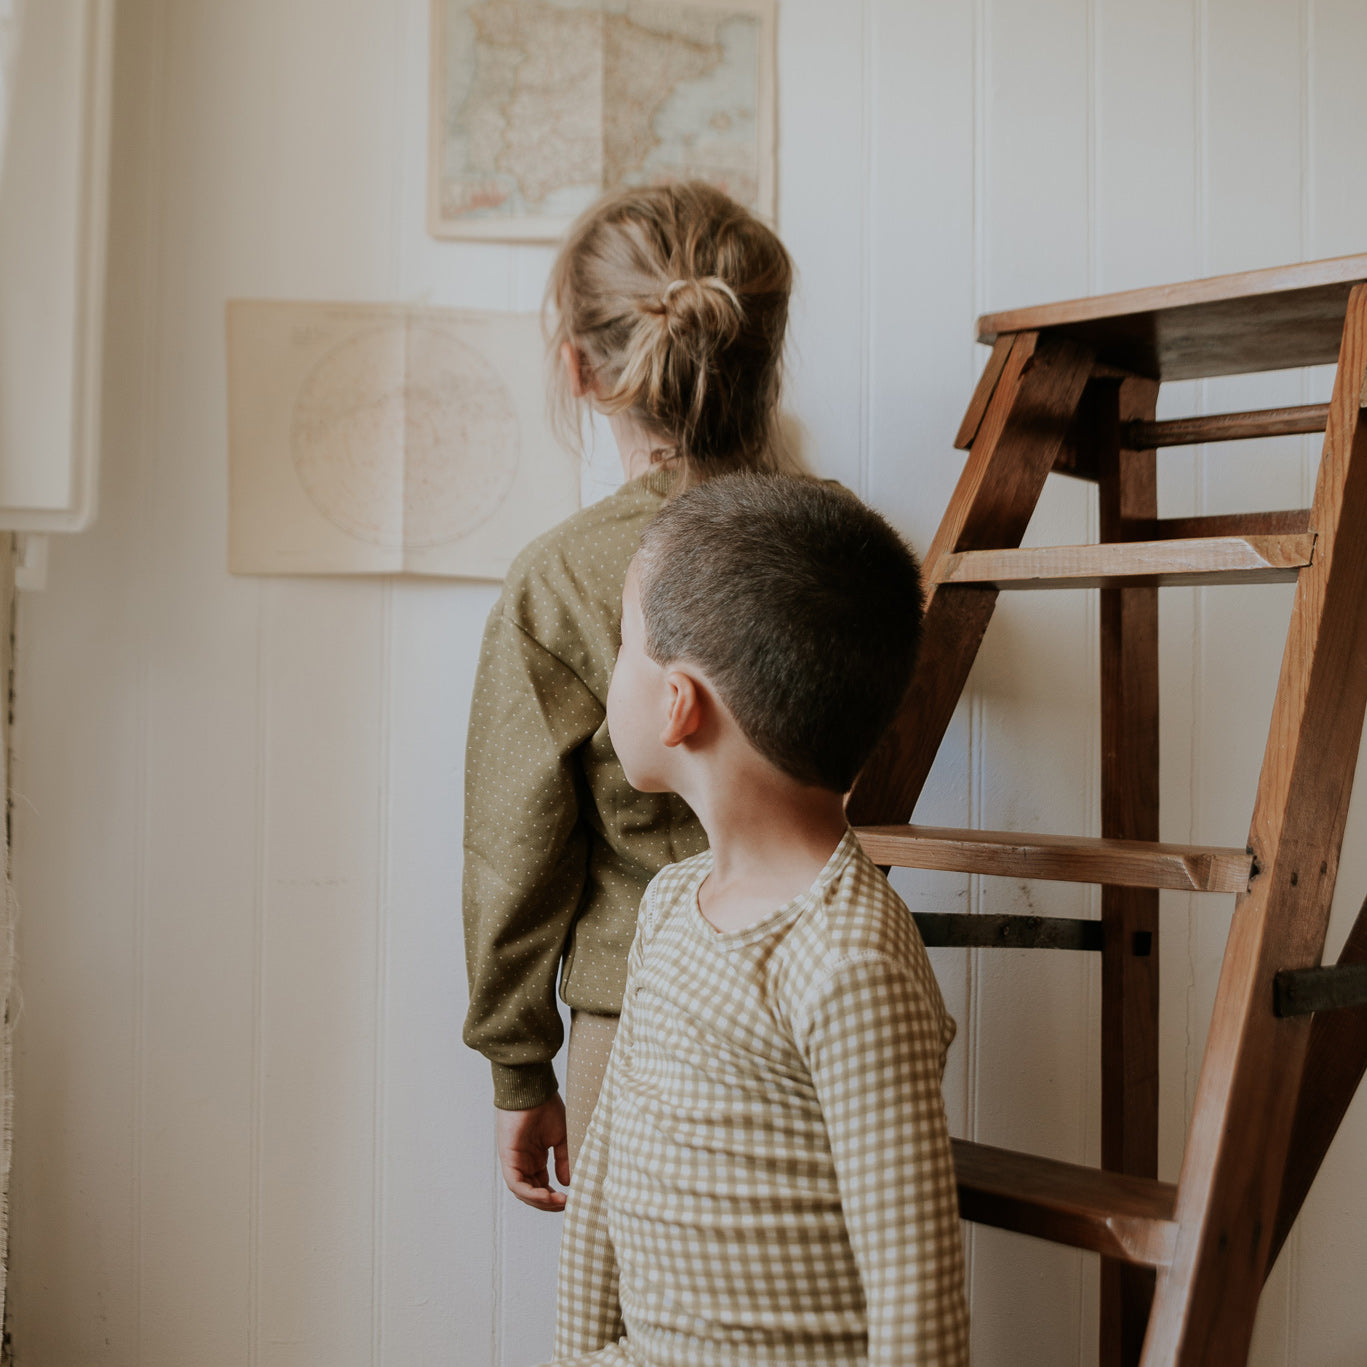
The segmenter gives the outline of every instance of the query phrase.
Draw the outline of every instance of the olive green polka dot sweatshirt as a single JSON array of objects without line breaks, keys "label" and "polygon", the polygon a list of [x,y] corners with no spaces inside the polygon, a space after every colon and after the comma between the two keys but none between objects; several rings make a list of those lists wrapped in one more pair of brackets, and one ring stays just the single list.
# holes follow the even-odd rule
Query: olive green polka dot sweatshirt
[{"label": "olive green polka dot sweatshirt", "polygon": [[610,744],[604,706],[619,644],[622,585],[641,532],[663,503],[672,476],[656,470],[574,515],[530,544],[516,559],[485,629],[472,702],[466,760],[463,901],[470,1001],[463,1039],[492,1063],[496,1107],[521,1110],[549,1099],[557,1085],[552,1062],[564,1036],[554,997],[558,975],[563,999],[574,1009],[615,1016],[620,1010],[639,903],[650,878],[667,864],[700,853],[707,842],[690,808],[674,795],[637,793],[628,783]]}]

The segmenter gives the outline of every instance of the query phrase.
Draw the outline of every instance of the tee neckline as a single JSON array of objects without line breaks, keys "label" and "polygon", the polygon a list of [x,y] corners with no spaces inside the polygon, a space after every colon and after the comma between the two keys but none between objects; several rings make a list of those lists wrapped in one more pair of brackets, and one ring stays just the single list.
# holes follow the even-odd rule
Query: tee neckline
[{"label": "tee neckline", "polygon": [[819,902],[827,889],[843,871],[853,854],[858,841],[848,825],[843,835],[811,885],[788,901],[774,908],[749,925],[730,930],[720,930],[706,918],[699,904],[700,888],[713,867],[712,851],[707,850],[688,892],[689,918],[694,931],[711,943],[725,947],[745,945],[765,937]]}]

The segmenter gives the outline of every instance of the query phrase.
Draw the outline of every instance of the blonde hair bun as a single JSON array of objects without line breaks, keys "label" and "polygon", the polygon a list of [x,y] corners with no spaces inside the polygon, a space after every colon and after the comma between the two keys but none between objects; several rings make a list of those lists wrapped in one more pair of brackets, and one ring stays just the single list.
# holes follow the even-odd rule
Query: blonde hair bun
[{"label": "blonde hair bun", "polygon": [[[554,357],[567,342],[579,356],[581,377],[593,406],[606,413],[630,412],[660,440],[659,457],[681,463],[687,482],[729,469],[770,469],[775,462],[782,354],[793,271],[787,252],[771,230],[724,193],[699,181],[623,191],[598,203],[574,225],[556,261],[547,293],[548,337]],[[578,434],[578,409],[553,360],[552,373],[562,430]]]},{"label": "blonde hair bun", "polygon": [[660,298],[659,311],[665,318],[671,331],[694,329],[705,339],[724,345],[734,340],[743,322],[744,310],[734,290],[720,277],[714,275],[696,279],[677,279],[669,282]]}]

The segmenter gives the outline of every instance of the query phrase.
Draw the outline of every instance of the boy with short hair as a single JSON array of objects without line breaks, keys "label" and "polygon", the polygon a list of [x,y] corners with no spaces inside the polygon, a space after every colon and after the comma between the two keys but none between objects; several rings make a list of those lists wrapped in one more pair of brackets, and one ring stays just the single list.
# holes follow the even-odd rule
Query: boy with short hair
[{"label": "boy with short hair", "polygon": [[710,852],[664,869],[648,888],[630,961],[626,1000],[608,1077],[575,1173],[562,1242],[555,1362],[632,1367],[912,1367],[961,1367],[969,1360],[962,1245],[940,1080],[953,1031],[913,918],[847,828],[842,797],[895,711],[908,684],[919,636],[922,597],[916,560],[887,523],[845,491],[810,480],[740,474],[711,480],[670,502],[645,531],[623,593],[622,645],[606,706],[613,744],[634,787],[681,794],[707,829]]}]

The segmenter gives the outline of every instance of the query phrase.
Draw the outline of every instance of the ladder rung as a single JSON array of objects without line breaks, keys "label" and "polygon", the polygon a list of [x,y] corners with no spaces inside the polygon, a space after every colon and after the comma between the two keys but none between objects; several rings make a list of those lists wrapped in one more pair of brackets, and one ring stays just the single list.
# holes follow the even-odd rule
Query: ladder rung
[{"label": "ladder rung", "polygon": [[959,1187],[960,1209],[964,1219],[1092,1251],[1134,1263],[1163,1268],[1171,1262],[1175,1241],[1175,1185],[1114,1173],[955,1139],[952,1143]]},{"label": "ladder rung", "polygon": [[1161,519],[1127,519],[1124,524],[1127,540],[1181,540],[1228,536],[1287,536],[1307,533],[1310,528],[1311,509],[1296,509],[1235,514],[1225,514]]},{"label": "ladder rung", "polygon": [[1342,963],[1295,970],[1283,970],[1274,976],[1274,1012],[1279,1018],[1367,1006],[1367,963]]},{"label": "ladder rung", "polygon": [[1199,416],[1184,419],[1152,422],[1138,421],[1125,424],[1121,431],[1124,449],[1141,450],[1244,439],[1323,432],[1327,427],[1329,408],[1328,403],[1281,408]]},{"label": "ladder rung", "polygon": [[1104,926],[1099,920],[1002,914],[929,913],[916,911],[913,916],[926,947],[1050,949],[1100,952],[1104,947]]},{"label": "ladder rung", "polygon": [[1253,858],[1246,850],[1115,839],[897,825],[858,828],[855,832],[872,861],[882,865],[1035,879],[1220,893],[1240,893],[1246,890],[1252,873]]},{"label": "ladder rung", "polygon": [[1241,536],[1019,549],[1005,549],[961,552],[946,557],[937,582],[948,585],[994,585],[1000,589],[1037,589],[1123,586],[1135,584],[1192,585],[1215,583],[1264,583],[1294,580],[1300,568],[1311,563],[1315,538],[1313,532],[1290,536]]}]

